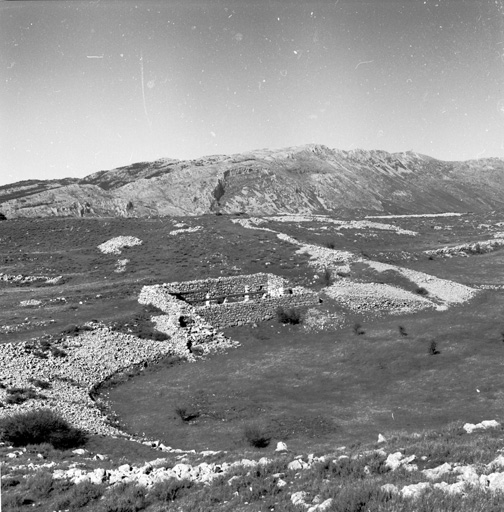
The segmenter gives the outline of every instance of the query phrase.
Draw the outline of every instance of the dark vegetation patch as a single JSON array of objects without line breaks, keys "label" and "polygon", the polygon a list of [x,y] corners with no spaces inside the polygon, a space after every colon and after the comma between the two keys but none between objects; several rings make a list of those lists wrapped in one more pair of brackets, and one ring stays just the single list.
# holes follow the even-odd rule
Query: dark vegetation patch
[{"label": "dark vegetation patch", "polygon": [[354,334],[358,335],[362,335],[365,334],[365,331],[362,326],[360,322],[355,322],[353,325],[353,330]]},{"label": "dark vegetation patch", "polygon": [[12,387],[12,388],[6,388],[7,394],[5,401],[8,405],[18,405],[23,403],[27,401],[27,400],[41,398],[43,399],[46,398],[44,395],[37,393],[34,389],[26,387]]},{"label": "dark vegetation patch", "polygon": [[111,328],[115,331],[133,335],[143,339],[148,339],[158,341],[164,341],[170,339],[169,335],[166,334],[159,331],[155,328],[155,323],[151,320],[152,316],[164,315],[165,313],[158,308],[152,305],[147,305],[142,307],[135,313],[131,316],[128,316],[116,321],[111,324]]},{"label": "dark vegetation patch", "polygon": [[47,443],[58,449],[66,449],[80,446],[86,442],[86,436],[84,432],[69,425],[69,423],[54,412],[49,409],[35,409],[30,411],[16,413],[4,418],[0,418],[0,438],[4,441],[12,444],[17,447],[32,444],[36,444]]},{"label": "dark vegetation patch", "polygon": [[175,412],[180,418],[183,422],[189,422],[199,417],[200,416],[200,412],[194,408],[189,406],[178,406],[175,408]]},{"label": "dark vegetation patch", "polygon": [[244,432],[244,437],[247,443],[251,446],[255,448],[266,448],[270,444],[271,438],[268,434],[266,430],[262,427],[256,424],[245,425]]},{"label": "dark vegetation patch", "polygon": [[428,348],[428,354],[431,355],[435,355],[440,354],[440,350],[438,349],[438,345],[436,341],[435,340],[431,340],[429,343]]},{"label": "dark vegetation patch", "polygon": [[[42,338],[33,340],[24,344],[24,348],[25,352],[31,354],[36,357],[43,359],[47,359],[50,354],[54,357],[64,357],[67,355],[62,345],[57,342],[59,341],[56,337],[56,342],[46,338]],[[65,334],[62,334],[57,337],[60,339],[65,336]]]},{"label": "dark vegetation patch", "polygon": [[326,267],[321,273],[319,277],[320,284],[325,287],[329,286],[334,283],[333,282],[333,275],[332,270]]},{"label": "dark vegetation patch", "polygon": [[298,310],[294,308],[290,308],[278,307],[276,310],[276,316],[278,321],[283,324],[290,324],[295,325],[301,323],[302,317],[301,319],[301,314]]}]

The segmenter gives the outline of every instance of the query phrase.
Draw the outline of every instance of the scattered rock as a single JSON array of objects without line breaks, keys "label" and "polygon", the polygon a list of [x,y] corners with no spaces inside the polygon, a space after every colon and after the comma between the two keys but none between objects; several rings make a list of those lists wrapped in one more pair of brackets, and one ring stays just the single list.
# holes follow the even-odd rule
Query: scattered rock
[{"label": "scattered rock", "polygon": [[491,428],[496,428],[500,427],[500,423],[495,420],[486,420],[477,424],[473,424],[469,423],[464,424],[463,428],[467,433],[471,433],[476,430],[483,430]]},{"label": "scattered rock", "polygon": [[279,452],[279,453],[283,452],[287,452],[288,450],[286,443],[282,442],[278,442],[276,447],[275,452]]}]

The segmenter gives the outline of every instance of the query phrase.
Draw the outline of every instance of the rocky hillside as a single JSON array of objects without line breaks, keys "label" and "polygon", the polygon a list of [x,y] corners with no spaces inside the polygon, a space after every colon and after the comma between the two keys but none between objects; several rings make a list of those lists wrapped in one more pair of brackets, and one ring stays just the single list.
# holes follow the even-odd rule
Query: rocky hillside
[{"label": "rocky hillside", "polygon": [[197,215],[214,212],[230,213],[241,211],[251,214],[305,213],[337,211],[341,213],[358,210],[373,213],[421,213],[485,211],[504,207],[504,159],[494,158],[463,162],[445,162],[412,152],[390,154],[383,151],[341,151],[321,145],[309,145],[274,150],[267,149],[232,155],[217,155],[186,161],[167,159],[138,163],[108,171],[101,171],[80,179],[22,182],[0,187],[0,210],[7,218],[61,216],[116,216],[127,217],[181,215]]}]

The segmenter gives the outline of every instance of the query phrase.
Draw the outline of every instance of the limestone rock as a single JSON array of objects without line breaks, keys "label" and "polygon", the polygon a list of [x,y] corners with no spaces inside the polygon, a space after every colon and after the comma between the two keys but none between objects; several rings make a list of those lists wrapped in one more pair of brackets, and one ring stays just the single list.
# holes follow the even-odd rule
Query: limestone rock
[{"label": "limestone rock", "polygon": [[435,480],[441,478],[452,471],[452,467],[450,463],[445,463],[441,465],[431,469],[426,469],[421,472],[430,480]]},{"label": "limestone rock", "polygon": [[420,483],[409,485],[402,488],[401,493],[404,498],[408,498],[415,499],[419,497],[420,495],[431,487],[431,484],[427,482],[420,482]]},{"label": "limestone rock", "polygon": [[287,452],[288,450],[286,443],[282,442],[278,442],[276,447],[275,452]]},{"label": "limestone rock", "polygon": [[306,505],[305,501],[307,494],[307,493],[303,491],[299,491],[294,493],[291,495],[291,501],[293,505]]}]

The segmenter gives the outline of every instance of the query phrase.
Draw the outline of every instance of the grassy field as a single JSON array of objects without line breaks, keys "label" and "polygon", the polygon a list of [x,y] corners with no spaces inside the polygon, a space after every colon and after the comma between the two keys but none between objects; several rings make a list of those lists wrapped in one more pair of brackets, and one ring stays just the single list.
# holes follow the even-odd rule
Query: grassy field
[{"label": "grassy field", "polygon": [[[276,441],[286,441],[298,450],[323,449],[376,438],[379,432],[398,429],[413,431],[426,428],[436,428],[456,420],[475,422],[500,416],[502,399],[501,359],[504,349],[501,312],[504,305],[504,294],[500,292],[484,292],[473,303],[444,312],[435,312],[363,322],[364,335],[355,335],[352,325],[336,331],[312,333],[305,331],[302,326],[284,326],[271,322],[252,329],[245,327],[229,329],[226,334],[242,342],[241,348],[191,364],[185,364],[136,378],[106,393],[111,407],[132,431],[143,432],[172,446],[200,449],[231,449],[244,445],[243,432],[247,425],[258,423]],[[183,421],[175,411],[180,407],[188,408],[198,415],[190,422]],[[436,341],[439,354],[428,354],[432,341]],[[408,335],[399,334],[400,325]]]},{"label": "grassy field", "polygon": [[[371,446],[380,432],[400,444],[415,446],[412,434],[427,429],[443,430],[448,425],[502,418],[504,323],[501,313],[504,307],[503,250],[467,257],[429,258],[423,250],[489,239],[499,232],[502,215],[495,211],[487,216],[470,214],[460,217],[377,220],[419,233],[415,236],[374,229],[340,229],[317,222],[268,222],[267,227],[307,243],[349,251],[366,258],[392,263],[471,286],[495,285],[497,289],[481,290],[471,302],[441,311],[426,310],[415,314],[386,316],[379,311],[356,314],[326,297],[318,313],[340,318],[336,328],[310,329],[305,323],[285,326],[274,320],[260,324],[229,329],[224,334],[242,343],[240,347],[221,354],[147,372],[102,392],[125,430],[159,440],[175,448],[205,450],[228,450],[228,457],[257,457],[271,451],[277,441],[285,441],[293,453],[328,453],[343,445],[348,447]],[[248,229],[232,222],[238,215],[173,219],[39,219],[0,222],[0,272],[12,275],[64,276],[57,285],[0,283],[0,342],[22,342],[37,337],[56,337],[71,324],[79,325],[94,318],[107,324],[133,315],[139,308],[137,297],[142,285],[266,271],[285,277],[292,283],[311,287],[323,294],[318,271],[308,265],[308,255],[296,253],[297,247],[278,238],[274,232]],[[240,499],[215,486],[207,497],[194,487],[180,510],[298,510],[270,489],[260,489],[259,476],[250,482],[250,496],[240,488]],[[135,443],[94,437],[87,443],[90,451],[110,453],[116,463],[154,458],[157,452]],[[440,508],[432,498],[416,510],[502,510],[501,501],[452,502]],[[139,237],[144,244],[126,249],[121,256],[100,254],[96,246],[119,234]],[[412,286],[395,275],[376,275],[366,265],[354,264],[350,278],[366,281],[378,280],[404,287]],[[250,448],[244,432],[256,427],[270,443],[266,449]],[[328,476],[323,471],[298,480],[317,487],[325,497],[330,495],[321,482]],[[371,510],[409,510],[404,502],[382,503],[375,495]],[[195,233],[169,234],[181,226],[203,228]],[[114,272],[118,258],[128,258],[125,272]],[[208,501],[213,493],[228,504],[219,506]],[[20,301],[38,299],[41,304],[22,308]],[[281,460],[271,471],[284,471]],[[356,334],[356,323],[361,325],[362,334]],[[84,505],[82,510],[94,510],[93,505]],[[343,485],[361,487],[350,480]],[[500,440],[500,429],[492,439]]]}]

